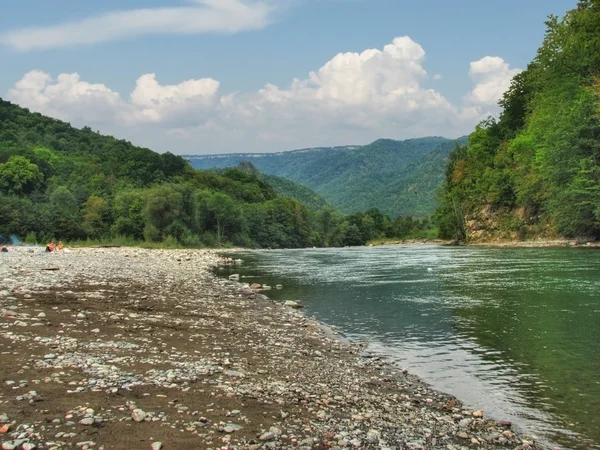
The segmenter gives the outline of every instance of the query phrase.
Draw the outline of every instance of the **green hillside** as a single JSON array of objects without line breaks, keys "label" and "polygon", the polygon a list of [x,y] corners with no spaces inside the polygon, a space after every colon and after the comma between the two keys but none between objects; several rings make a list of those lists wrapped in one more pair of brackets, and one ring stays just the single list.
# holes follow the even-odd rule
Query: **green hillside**
[{"label": "green hillside", "polygon": [[74,240],[106,240],[160,242],[189,246],[216,245],[223,243],[251,246],[290,247],[304,247],[312,244],[313,224],[306,207],[293,199],[278,196],[274,188],[257,176],[233,168],[220,174],[197,171],[184,159],[169,153],[161,154],[109,136],[102,136],[88,128],[76,129],[66,123],[36,114],[0,99],[0,240],[10,237],[45,243],[51,239]]},{"label": "green hillside", "polygon": [[308,208],[317,211],[329,205],[326,200],[312,190],[291,180],[285,178],[272,175],[263,175],[263,180],[265,181],[273,187],[279,196],[288,197],[292,198],[300,202]]},{"label": "green hillside", "polygon": [[488,120],[480,124],[469,138],[469,146],[460,148],[451,153],[437,217],[442,235],[468,241],[561,236],[586,240],[600,239],[600,0],[583,0],[561,19],[551,16],[548,21],[545,38],[534,59],[523,73],[516,76],[500,103],[503,109],[499,120]]},{"label": "green hillside", "polygon": [[443,178],[443,171],[447,156],[456,147],[456,141],[438,137],[431,137],[402,141],[381,139],[367,146],[341,147],[308,149],[270,154],[244,154],[197,156],[185,156],[198,170],[219,167],[232,167],[244,161],[249,161],[264,173],[287,178],[314,190],[342,212],[351,213],[375,207],[392,216],[426,216],[435,209],[435,191]]},{"label": "green hillside", "polygon": [[195,171],[185,159],[170,153],[160,154],[133,144],[94,132],[90,128],[76,129],[66,123],[37,114],[0,99],[0,242],[24,240],[41,243],[56,240],[103,242],[133,244],[141,242],[157,245],[204,246],[235,245],[249,247],[292,248],[296,247],[362,245],[371,239],[400,238],[417,233],[427,233],[428,223],[406,218],[392,220],[374,207],[367,212],[345,216],[336,211],[315,193],[288,180],[260,174],[249,165],[217,171]]}]

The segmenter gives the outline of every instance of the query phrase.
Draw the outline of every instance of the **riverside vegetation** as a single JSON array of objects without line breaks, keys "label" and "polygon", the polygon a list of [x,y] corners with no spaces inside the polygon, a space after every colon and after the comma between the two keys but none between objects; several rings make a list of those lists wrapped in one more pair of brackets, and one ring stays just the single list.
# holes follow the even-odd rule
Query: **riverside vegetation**
[{"label": "riverside vegetation", "polygon": [[500,239],[516,239],[565,237],[586,240],[600,240],[600,0],[582,0],[561,19],[552,16],[548,19],[545,39],[536,56],[524,72],[517,75],[500,102],[503,110],[499,120],[490,119],[481,123],[469,137],[468,145],[458,147],[451,153],[436,215],[442,237],[472,242]]},{"label": "riverside vegetation", "polygon": [[266,248],[361,245],[374,238],[399,237],[429,232],[430,222],[399,217],[393,220],[374,208],[347,216],[340,214],[314,193],[287,180],[263,176],[248,164],[218,173],[194,170],[185,159],[170,153],[161,154],[94,132],[90,128],[76,129],[66,123],[36,114],[0,99],[0,239],[11,236],[31,242],[44,242],[54,238],[69,241],[113,242],[130,244],[143,243],[159,246],[181,246],[192,247],[229,245]]}]

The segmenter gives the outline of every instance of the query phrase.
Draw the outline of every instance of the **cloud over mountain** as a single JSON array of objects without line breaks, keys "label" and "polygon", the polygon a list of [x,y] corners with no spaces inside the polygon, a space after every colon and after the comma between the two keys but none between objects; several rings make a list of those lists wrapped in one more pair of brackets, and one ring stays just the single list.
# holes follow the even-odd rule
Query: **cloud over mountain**
[{"label": "cloud over mountain", "polygon": [[[9,99],[33,110],[71,121],[77,125],[88,124],[158,149],[179,152],[271,151],[307,146],[365,143],[379,137],[406,138],[429,135],[458,136],[469,132],[477,122],[490,113],[497,112],[496,102],[510,84],[511,78],[520,70],[512,68],[501,58],[488,56],[472,63],[468,74],[474,82],[474,87],[465,97],[464,104],[453,104],[441,93],[427,86],[431,80],[425,68],[426,54],[422,46],[406,35],[395,39],[381,49],[367,49],[361,52],[340,53],[304,78],[295,78],[286,88],[268,84],[253,93],[222,93],[219,81],[209,78],[190,79],[175,85],[161,85],[157,74],[145,74],[139,77],[129,96],[123,96],[104,85],[82,81],[77,73],[59,75],[56,79],[41,71],[32,71],[25,75],[8,94]],[[227,2],[233,7],[240,2],[232,0]]]}]

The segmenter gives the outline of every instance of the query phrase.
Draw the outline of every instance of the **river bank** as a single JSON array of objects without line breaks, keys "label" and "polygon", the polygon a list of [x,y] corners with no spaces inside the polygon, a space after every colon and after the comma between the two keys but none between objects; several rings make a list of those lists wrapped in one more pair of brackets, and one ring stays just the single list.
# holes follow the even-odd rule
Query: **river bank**
[{"label": "river bank", "polygon": [[486,240],[471,242],[467,244],[458,244],[450,240],[434,239],[407,239],[405,240],[387,240],[375,241],[368,244],[369,247],[392,245],[441,245],[445,246],[464,245],[476,247],[491,247],[514,248],[548,248],[552,247],[563,248],[567,247],[580,248],[600,248],[600,242],[596,241],[582,241],[562,239],[547,239],[520,241],[518,240]]},{"label": "river bank", "polygon": [[40,249],[15,248],[2,255],[0,271],[0,439],[3,449],[66,448],[100,449],[343,448],[542,448],[516,437],[509,427],[486,419],[485,413],[463,409],[455,399],[432,390],[408,373],[386,365],[378,358],[360,358],[362,346],[342,342],[300,313],[267,300],[237,282],[217,279],[209,270],[220,261],[216,252],[186,250],[78,249],[66,254],[43,254]]}]

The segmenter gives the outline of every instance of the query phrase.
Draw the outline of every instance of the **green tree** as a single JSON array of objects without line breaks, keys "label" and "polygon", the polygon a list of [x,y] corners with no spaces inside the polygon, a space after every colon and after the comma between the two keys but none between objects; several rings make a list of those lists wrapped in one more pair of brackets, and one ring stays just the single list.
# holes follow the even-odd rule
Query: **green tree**
[{"label": "green tree", "polygon": [[6,163],[0,164],[0,187],[4,192],[21,195],[24,194],[29,194],[41,186],[44,178],[42,173],[39,169],[37,165],[33,164],[29,159],[21,156],[13,156]]}]

